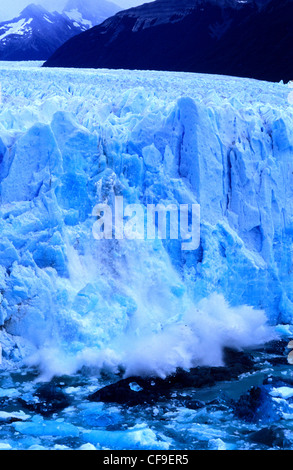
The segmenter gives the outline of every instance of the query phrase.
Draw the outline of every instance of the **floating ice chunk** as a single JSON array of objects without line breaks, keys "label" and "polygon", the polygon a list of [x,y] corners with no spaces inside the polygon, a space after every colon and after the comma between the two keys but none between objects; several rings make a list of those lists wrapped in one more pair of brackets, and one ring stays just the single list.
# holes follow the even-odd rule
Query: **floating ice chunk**
[{"label": "floating ice chunk", "polygon": [[21,433],[26,435],[44,437],[44,436],[59,437],[79,437],[79,429],[70,423],[45,420],[38,416],[36,416],[29,422],[22,422],[12,423],[15,430]]},{"label": "floating ice chunk", "polygon": [[33,451],[47,451],[48,449],[43,446],[36,444],[37,445],[33,445],[28,448],[28,450]]},{"label": "floating ice chunk", "polygon": [[11,419],[16,419],[20,421],[25,421],[29,419],[30,417],[31,416],[26,414],[22,411],[18,412],[8,412],[0,411],[0,422],[3,421],[7,421]]},{"label": "floating ice chunk", "polygon": [[157,436],[154,431],[153,431],[145,425],[140,425],[126,431],[101,431],[97,430],[87,431],[83,431],[82,436],[83,440],[92,444],[113,449],[126,450],[138,450],[149,449],[168,450],[170,446],[170,442],[160,440]]},{"label": "floating ice chunk", "polygon": [[12,448],[10,444],[8,443],[6,443],[0,442],[0,448],[1,452],[3,450],[12,450]]},{"label": "floating ice chunk", "polygon": [[73,394],[75,395],[81,391],[81,387],[68,387],[63,391],[67,394]]},{"label": "floating ice chunk", "polygon": [[79,416],[85,427],[105,427],[116,425],[122,422],[123,418],[120,410],[116,407],[107,407],[106,409],[103,403],[85,403],[81,408],[79,412]]},{"label": "floating ice chunk", "polygon": [[135,382],[133,382],[129,384],[129,386],[132,391],[139,392],[143,390],[144,389]]},{"label": "floating ice chunk", "polygon": [[0,398],[3,397],[11,398],[15,398],[19,396],[19,394],[18,390],[13,388],[11,389],[0,388]]},{"label": "floating ice chunk", "polygon": [[68,446],[64,445],[56,444],[53,448],[53,450],[57,450],[66,451],[70,450],[70,448]]},{"label": "floating ice chunk", "polygon": [[97,450],[95,446],[89,443],[87,443],[78,448],[78,450],[83,451],[93,451]]},{"label": "floating ice chunk", "polygon": [[210,449],[213,450],[227,450],[225,443],[219,438],[217,439],[211,439],[208,444]]},{"label": "floating ice chunk", "polygon": [[288,387],[284,386],[284,387],[273,388],[273,389],[274,390],[270,391],[270,395],[274,397],[280,397],[278,398],[288,399],[293,397],[293,388]]}]

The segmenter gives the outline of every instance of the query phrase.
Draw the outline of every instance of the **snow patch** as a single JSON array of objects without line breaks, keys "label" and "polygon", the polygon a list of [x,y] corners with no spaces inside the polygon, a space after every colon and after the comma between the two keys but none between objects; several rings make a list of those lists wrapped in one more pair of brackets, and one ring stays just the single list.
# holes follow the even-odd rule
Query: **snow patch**
[{"label": "snow patch", "polygon": [[29,28],[28,27],[33,20],[33,18],[28,19],[30,20],[20,19],[19,21],[4,25],[6,30],[1,36],[1,30],[0,33],[0,41],[7,37],[7,36],[14,35],[24,35],[24,33],[31,29]]},{"label": "snow patch", "polygon": [[87,27],[88,28],[92,28],[93,26],[92,22],[83,18],[82,14],[77,10],[79,9],[71,9],[73,10],[63,12],[69,19],[73,21],[75,26],[77,26],[82,25]]}]

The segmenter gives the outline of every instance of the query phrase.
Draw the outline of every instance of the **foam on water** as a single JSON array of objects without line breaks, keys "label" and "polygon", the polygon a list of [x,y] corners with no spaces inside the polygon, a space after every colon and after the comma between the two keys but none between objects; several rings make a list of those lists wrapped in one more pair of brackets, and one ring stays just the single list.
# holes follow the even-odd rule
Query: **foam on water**
[{"label": "foam on water", "polygon": [[[215,293],[197,302],[192,297],[192,290],[188,288],[188,282],[184,285],[177,271],[173,267],[168,254],[163,248],[148,242],[105,242],[97,246],[96,256],[92,253],[80,256],[73,250],[69,249],[70,294],[80,298],[77,309],[82,318],[71,317],[61,318],[65,325],[60,325],[60,319],[56,319],[53,332],[46,337],[46,348],[39,347],[37,353],[27,358],[27,364],[39,367],[42,372],[42,379],[48,380],[54,375],[73,374],[84,366],[97,371],[106,370],[113,373],[123,370],[125,376],[138,375],[147,375],[164,377],[176,371],[178,367],[186,369],[197,366],[223,366],[222,349],[227,346],[239,349],[258,346],[276,337],[274,330],[270,327],[264,311],[248,306],[230,306],[222,294]],[[67,334],[63,329],[68,328]]]}]

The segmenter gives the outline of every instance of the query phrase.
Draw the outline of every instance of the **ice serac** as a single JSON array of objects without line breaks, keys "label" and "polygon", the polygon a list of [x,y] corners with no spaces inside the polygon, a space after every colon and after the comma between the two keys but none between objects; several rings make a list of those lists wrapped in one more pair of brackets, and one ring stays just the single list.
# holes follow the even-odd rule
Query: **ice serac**
[{"label": "ice serac", "polygon": [[[131,77],[122,71],[91,72],[39,69],[0,72],[6,90],[1,108],[0,149],[1,234],[0,303],[1,338],[6,363],[23,355],[32,364],[39,364],[45,376],[73,372],[84,365],[115,370],[121,366],[127,375],[158,375],[163,377],[180,367],[187,368],[197,365],[221,365],[223,346],[242,348],[260,344],[272,337],[267,324],[291,323],[293,318],[292,247],[293,221],[293,109],[286,100],[290,91],[288,86],[224,77],[146,72],[135,72]],[[125,204],[199,204],[201,209],[201,240],[198,250],[181,251],[181,240],[96,240],[93,235],[93,209],[99,203],[113,204],[116,196],[123,196]]]}]

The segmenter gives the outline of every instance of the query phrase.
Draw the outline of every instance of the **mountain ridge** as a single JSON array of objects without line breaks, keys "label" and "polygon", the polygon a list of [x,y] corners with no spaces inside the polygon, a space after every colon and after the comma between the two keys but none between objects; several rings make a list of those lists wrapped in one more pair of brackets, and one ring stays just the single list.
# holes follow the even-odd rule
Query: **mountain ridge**
[{"label": "mountain ridge", "polygon": [[[98,10],[96,17],[90,15],[90,8],[86,8],[92,0],[88,0],[79,4],[84,6],[81,12],[76,8],[62,13],[56,12],[50,12],[40,5],[32,3],[26,6],[17,17],[0,23],[0,60],[46,60],[63,44],[68,40],[93,26],[92,21],[98,21],[99,15]],[[66,6],[78,6],[78,1],[69,0]],[[110,9],[115,5],[103,0],[103,4],[109,7],[108,12],[110,15]],[[106,10],[99,19],[104,22]],[[119,8],[115,7],[114,12]]]},{"label": "mountain ridge", "polygon": [[107,0],[99,0],[99,8],[96,9],[97,4],[97,0],[68,0],[64,8],[62,13],[74,21],[78,21],[80,15],[89,27],[92,27],[103,22],[108,18],[112,16],[122,9],[119,6],[112,2]]},{"label": "mountain ridge", "polygon": [[197,0],[186,0],[182,3],[177,0],[158,0],[147,4],[118,13],[101,24],[72,39],[59,48],[46,63],[45,66],[127,69],[182,71],[240,76],[270,81],[291,80],[293,71],[290,65],[293,61],[292,49],[293,37],[290,19],[293,15],[293,0],[286,0],[281,3],[277,0],[266,0],[262,2],[249,1],[245,4],[230,0],[221,2]]}]

